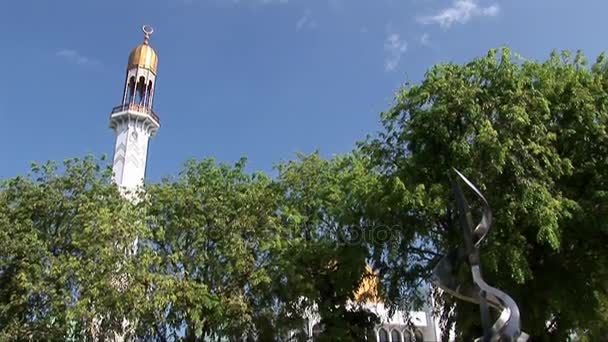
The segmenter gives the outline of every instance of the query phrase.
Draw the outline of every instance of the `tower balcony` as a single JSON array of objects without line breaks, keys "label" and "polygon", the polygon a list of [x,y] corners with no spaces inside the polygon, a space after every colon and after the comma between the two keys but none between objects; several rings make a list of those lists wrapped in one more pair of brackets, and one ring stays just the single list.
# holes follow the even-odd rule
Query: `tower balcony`
[{"label": "tower balcony", "polygon": [[112,116],[117,113],[119,113],[127,111],[131,111],[149,115],[160,125],[160,119],[156,113],[153,110],[141,105],[136,104],[132,103],[128,103],[130,104],[126,104],[118,106],[113,108],[111,112]]},{"label": "tower balcony", "polygon": [[152,135],[155,134],[160,125],[160,118],[153,110],[147,107],[133,103],[128,103],[113,108],[110,117],[110,127],[114,129],[122,123],[125,123],[132,120],[140,122],[149,130]]}]

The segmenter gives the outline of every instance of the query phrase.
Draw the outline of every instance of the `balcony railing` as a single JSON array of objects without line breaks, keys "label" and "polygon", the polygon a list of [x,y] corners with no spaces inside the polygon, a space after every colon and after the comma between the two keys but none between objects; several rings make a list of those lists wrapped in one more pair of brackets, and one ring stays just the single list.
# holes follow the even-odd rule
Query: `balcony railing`
[{"label": "balcony railing", "polygon": [[144,106],[136,104],[130,103],[131,104],[126,104],[118,106],[113,108],[112,113],[113,114],[121,112],[128,110],[130,110],[147,114],[151,116],[156,122],[160,124],[160,119],[153,110]]}]

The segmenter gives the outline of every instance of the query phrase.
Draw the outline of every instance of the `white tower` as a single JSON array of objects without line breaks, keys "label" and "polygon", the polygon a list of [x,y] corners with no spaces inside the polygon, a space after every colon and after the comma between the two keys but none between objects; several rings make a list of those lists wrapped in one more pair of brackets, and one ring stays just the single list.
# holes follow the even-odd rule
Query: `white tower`
[{"label": "white tower", "polygon": [[121,105],[114,108],[111,113],[110,126],[116,134],[116,142],[113,160],[113,172],[116,183],[124,190],[134,190],[143,185],[146,167],[149,138],[153,136],[160,126],[160,119],[153,111],[154,89],[155,91],[158,56],[148,42],[153,30],[150,26],[144,26],[144,42],[133,50],[129,57],[122,101]]}]

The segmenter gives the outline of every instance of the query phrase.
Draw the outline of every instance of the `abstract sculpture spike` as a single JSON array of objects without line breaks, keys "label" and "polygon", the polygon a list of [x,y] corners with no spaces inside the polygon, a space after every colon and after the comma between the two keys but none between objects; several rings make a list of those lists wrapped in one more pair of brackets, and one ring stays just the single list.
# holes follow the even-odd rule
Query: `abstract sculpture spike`
[{"label": "abstract sculpture spike", "polygon": [[[522,332],[520,328],[520,316],[518,306],[512,298],[502,291],[489,285],[483,280],[481,272],[479,247],[489,232],[492,220],[492,213],[487,201],[480,191],[463,175],[459,171],[454,170],[459,178],[481,199],[483,206],[482,219],[474,228],[470,209],[458,181],[453,181],[453,189],[459,213],[464,245],[450,252],[440,260],[433,272],[434,283],[449,294],[460,299],[480,305],[482,323],[485,336],[476,339],[481,342],[524,342],[528,340],[528,335]],[[473,282],[471,286],[459,284],[456,275],[458,269],[463,262],[467,263],[471,271]],[[489,306],[500,311],[499,318],[494,324],[490,325]]]}]

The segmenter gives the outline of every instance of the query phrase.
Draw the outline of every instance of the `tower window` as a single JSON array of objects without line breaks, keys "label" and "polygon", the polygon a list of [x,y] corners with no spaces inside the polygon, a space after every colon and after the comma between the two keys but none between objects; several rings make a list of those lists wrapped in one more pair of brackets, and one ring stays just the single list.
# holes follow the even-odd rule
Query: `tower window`
[{"label": "tower window", "polygon": [[404,338],[404,342],[414,342],[414,340],[410,331],[406,330],[404,330],[403,333]]},{"label": "tower window", "polygon": [[144,105],[145,96],[146,84],[145,78],[142,75],[139,80],[137,86],[137,97],[138,95],[137,103],[140,105]]},{"label": "tower window", "polygon": [[152,106],[152,93],[153,85],[152,81],[149,81],[148,86],[146,92],[146,107],[151,108]]},{"label": "tower window", "polygon": [[128,90],[128,97],[127,101],[128,103],[132,103],[134,101],[135,91],[135,78],[136,77],[132,76],[129,81]]},{"label": "tower window", "polygon": [[418,342],[424,342],[424,338],[422,332],[420,330],[416,330],[415,333],[415,341]]},{"label": "tower window", "polygon": [[401,335],[399,331],[397,330],[392,330],[391,334],[391,338],[392,342],[402,342]]},{"label": "tower window", "polygon": [[389,342],[389,337],[388,333],[385,329],[381,328],[379,331],[378,338],[379,342]]}]

